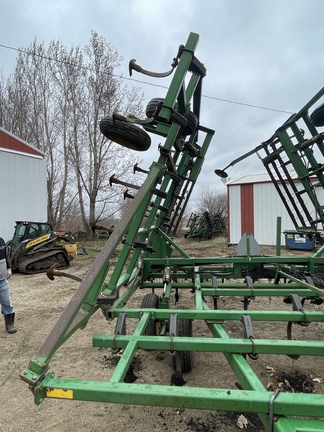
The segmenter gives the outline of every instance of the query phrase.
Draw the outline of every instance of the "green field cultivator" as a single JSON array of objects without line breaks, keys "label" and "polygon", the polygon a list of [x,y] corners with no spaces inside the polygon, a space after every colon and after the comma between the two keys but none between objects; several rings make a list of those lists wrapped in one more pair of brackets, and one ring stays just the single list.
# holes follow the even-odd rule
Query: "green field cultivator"
[{"label": "green field cultivator", "polygon": [[[202,82],[207,70],[195,55],[199,35],[191,32],[186,43],[180,46],[169,72],[155,73],[142,69],[133,59],[130,63],[130,74],[134,71],[155,77],[173,76],[165,98],[151,100],[147,107],[145,120],[115,114],[112,118],[104,118],[100,124],[101,131],[108,138],[132,149],[143,151],[150,147],[150,132],[163,138],[157,162],[153,162],[141,187],[125,184],[127,188],[133,188],[127,213],[110,234],[108,240],[37,353],[19,377],[30,386],[36,405],[48,398],[171,407],[258,414],[266,431],[324,431],[324,395],[320,392],[296,393],[268,386],[264,376],[258,376],[253,367],[265,358],[289,358],[296,369],[310,357],[321,366],[324,360],[324,313],[323,309],[324,277],[323,247],[310,257],[255,256],[247,236],[245,254],[225,257],[191,257],[173,240],[215,132],[203,125],[200,115]],[[120,352],[120,359],[110,378],[101,381],[95,380],[57,378],[50,370],[50,362],[57,349],[79,329],[84,329],[94,312],[101,312],[106,320],[115,324],[111,333],[93,335],[93,347]],[[143,352],[162,351],[170,354],[170,375],[166,381],[174,385],[128,383],[125,378],[139,349]],[[199,376],[199,367],[195,368],[194,357],[207,354],[213,358],[209,364],[210,380],[207,386],[191,386],[189,381],[184,385],[187,373]],[[305,185],[309,191],[308,177],[312,174],[321,172],[320,166],[314,165],[309,142],[291,123],[299,141],[298,148],[307,153],[312,169],[302,173]],[[219,374],[216,361],[221,356],[230,371],[220,378],[221,385],[214,386],[214,377]],[[264,323],[272,325],[271,338],[263,336]],[[288,156],[303,168],[293,148]],[[278,158],[281,151],[274,151],[277,140],[273,139],[269,145]],[[141,304],[134,306],[134,293],[141,294]],[[289,142],[285,126],[279,138]],[[196,323],[205,331],[195,336]],[[273,306],[278,300],[283,306],[277,309]],[[118,252],[117,262],[113,265],[113,255]],[[125,329],[134,328],[130,335]],[[322,143],[320,137],[313,142]],[[112,177],[111,182],[121,181]],[[51,277],[57,273],[52,269]]]},{"label": "green field cultivator", "polygon": [[213,239],[214,237],[224,235],[226,232],[226,225],[221,215],[211,213],[206,211],[203,213],[192,213],[188,221],[187,226],[188,231],[184,234],[186,238],[199,239]]}]

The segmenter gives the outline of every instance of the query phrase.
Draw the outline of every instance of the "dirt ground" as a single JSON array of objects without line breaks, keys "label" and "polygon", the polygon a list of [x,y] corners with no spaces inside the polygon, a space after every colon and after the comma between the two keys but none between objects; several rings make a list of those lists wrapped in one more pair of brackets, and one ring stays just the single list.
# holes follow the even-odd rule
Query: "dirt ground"
[{"label": "dirt ground", "polygon": [[[41,345],[79,284],[66,278],[57,278],[51,282],[45,274],[31,275],[14,274],[10,281],[12,302],[15,306],[17,334],[8,335],[2,323],[0,330],[0,375],[1,379],[0,432],[75,431],[83,432],[118,431],[162,431],[229,432],[244,429],[263,432],[264,428],[256,415],[241,413],[190,410],[186,409],[140,406],[47,399],[37,407],[34,403],[33,396],[26,383],[20,381],[19,374],[26,367]],[[92,335],[99,333],[113,333],[114,323],[107,322],[99,310],[90,320],[86,328],[78,332],[57,350],[51,362],[50,370],[55,372],[55,377],[102,380],[110,376],[119,357],[110,350],[92,348]],[[287,356],[263,356],[248,362],[266,387],[272,391],[280,385],[287,391],[324,393],[324,358],[308,357],[295,360]],[[186,385],[236,389],[236,378],[221,354],[195,353],[193,370],[185,375]],[[171,364],[168,353],[139,351],[135,358],[134,370],[137,383],[156,383],[169,385],[172,372]],[[202,242],[181,238],[176,242],[193,257],[235,255],[235,246],[228,247],[224,239]],[[68,272],[81,277],[85,275],[100,249],[100,243],[83,243],[89,255],[83,255],[74,260]],[[323,323],[308,327],[294,326],[294,338],[322,340],[324,327]],[[280,303],[273,300],[256,298],[249,307],[257,309],[267,304],[269,309],[292,308],[280,299]],[[242,337],[242,330],[237,323],[227,324],[226,330],[232,337]],[[260,331],[264,338],[273,338],[274,330],[273,325],[264,323]],[[206,328],[194,321],[193,336],[206,335]],[[242,308],[240,301],[234,306],[234,299],[226,299],[221,306],[227,309]],[[310,255],[314,252],[282,250],[285,255]],[[263,247],[261,253],[265,255],[275,255],[275,248]],[[286,338],[286,326],[275,331],[278,337]],[[317,311],[324,306],[309,305]],[[133,297],[135,302],[140,306],[140,298]]]}]

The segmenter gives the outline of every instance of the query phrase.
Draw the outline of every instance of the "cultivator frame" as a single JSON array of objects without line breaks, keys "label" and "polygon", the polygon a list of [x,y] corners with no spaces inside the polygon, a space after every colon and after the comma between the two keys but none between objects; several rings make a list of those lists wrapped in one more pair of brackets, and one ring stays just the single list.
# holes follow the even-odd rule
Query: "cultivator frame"
[{"label": "cultivator frame", "polygon": [[[21,372],[20,378],[28,384],[34,395],[35,404],[39,404],[46,398],[189,408],[205,410],[221,410],[258,414],[267,431],[323,431],[324,395],[269,391],[254,372],[251,364],[261,355],[285,355],[306,358],[310,355],[320,359],[324,356],[324,340],[262,339],[254,336],[254,329],[263,321],[286,324],[324,323],[324,312],[319,309],[307,310],[308,303],[320,305],[324,296],[324,279],[323,248],[310,257],[252,256],[247,238],[246,255],[231,257],[192,258],[177,245],[171,235],[178,225],[201,168],[214,131],[200,124],[200,105],[202,93],[202,80],[206,74],[205,66],[194,56],[199,37],[191,32],[186,43],[180,48],[170,73],[174,73],[169,89],[163,102],[150,121],[142,123],[146,131],[165,137],[158,161],[153,163],[142,186],[137,190],[124,217],[111,233],[103,248],[36,355],[31,360],[27,368]],[[121,357],[110,379],[104,381],[58,378],[49,370],[51,358],[59,347],[79,329],[85,328],[92,315],[100,309],[107,320],[116,322],[114,333],[93,335],[93,346],[121,351]],[[124,379],[138,350],[166,351],[170,353],[174,370],[170,381],[193,369],[192,352],[222,353],[240,385],[237,389],[232,381],[221,388],[191,387],[187,385],[162,385],[126,383]],[[293,308],[284,311],[256,310],[249,309],[249,304],[257,297],[281,297],[290,299]],[[198,121],[195,129],[188,138],[181,131],[190,113],[191,106]],[[225,331],[226,323],[238,321],[242,327],[243,336],[234,338]],[[192,323],[196,320],[205,323],[209,337],[195,337],[192,333]],[[229,297],[238,300],[239,308],[228,310],[219,308],[221,300]],[[129,307],[134,293],[143,290],[141,307]],[[136,323],[133,333],[127,335],[125,324],[131,320]],[[181,304],[182,295],[189,294],[191,300],[187,307]],[[118,250],[117,264],[112,265],[113,255]],[[148,72],[136,65],[138,72]]]},{"label": "cultivator frame", "polygon": [[225,223],[220,214],[209,213],[207,210],[203,213],[192,213],[188,221],[187,226],[188,231],[184,234],[186,238],[207,239],[213,239],[214,237],[222,235],[226,230]]},{"label": "cultivator frame", "polygon": [[[322,162],[324,155],[324,133],[318,130],[318,126],[324,126],[324,106],[323,102],[324,94],[324,87],[298,112],[291,115],[283,125],[279,127],[271,137],[251,151],[233,161],[223,170],[215,170],[216,174],[223,178],[227,177],[226,169],[232,166],[255,153],[257,153],[278,193],[296,230],[302,232],[315,234],[318,242],[324,244],[324,211],[323,198],[319,200],[318,191],[324,191],[324,166]],[[315,108],[320,100],[322,104]],[[310,115],[310,110],[314,111]]]}]

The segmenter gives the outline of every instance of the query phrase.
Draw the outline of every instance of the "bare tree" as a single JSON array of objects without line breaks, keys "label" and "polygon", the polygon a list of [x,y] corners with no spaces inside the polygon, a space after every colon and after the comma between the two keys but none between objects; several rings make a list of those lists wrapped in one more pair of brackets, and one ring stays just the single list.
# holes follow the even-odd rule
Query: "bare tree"
[{"label": "bare tree", "polygon": [[201,190],[199,204],[198,204],[200,212],[208,212],[212,214],[216,214],[220,215],[223,219],[227,219],[227,193],[216,189],[212,187],[208,187]]},{"label": "bare tree", "polygon": [[[80,135],[71,147],[71,152],[76,172],[81,211],[85,230],[87,222],[91,224],[101,218],[111,217],[116,210],[116,194],[109,186],[110,175],[116,173],[120,176],[127,175],[138,158],[127,149],[108,141],[99,131],[98,126],[100,120],[103,116],[110,115],[115,111],[140,115],[143,110],[142,106],[143,96],[135,89],[130,90],[124,85],[121,77],[117,77],[113,73],[114,68],[119,66],[122,59],[117,52],[100,36],[96,32],[92,32],[89,45],[84,48],[85,57],[88,61],[83,70],[83,77],[85,84],[82,99],[76,101],[77,107],[82,123],[76,132]],[[88,205],[88,212],[85,211],[85,201]]]},{"label": "bare tree", "polygon": [[[46,50],[43,44],[38,44],[35,40],[29,48],[20,51],[14,73],[9,78],[6,88],[7,115],[3,122],[3,126],[8,130],[46,153],[47,161],[48,220],[55,226],[60,225],[62,221],[64,203],[67,198],[65,194],[69,172],[67,160],[64,156],[66,149],[62,134],[65,128],[61,121],[57,101],[59,92],[57,87],[57,83],[53,78],[52,70],[53,44]],[[61,196],[61,200],[57,198]]]},{"label": "bare tree", "polygon": [[198,205],[198,212],[191,213],[187,223],[188,230],[185,234],[186,237],[193,238],[205,238],[210,239],[216,236],[224,235],[227,230],[227,194],[211,187],[208,187],[200,190],[200,199]]},{"label": "bare tree", "polygon": [[5,123],[6,113],[6,96],[5,98],[6,90],[6,79],[4,76],[2,71],[0,71],[0,126],[4,124]]},{"label": "bare tree", "polygon": [[77,47],[69,50],[59,42],[52,41],[47,48],[34,41],[29,48],[20,50],[14,72],[6,82],[1,76],[0,115],[1,126],[45,152],[47,156],[48,194],[48,219],[54,225],[60,225],[69,219],[69,211],[76,215],[76,202],[79,209],[79,215],[85,231],[89,231],[89,225],[99,219],[108,218],[119,209],[120,189],[114,189],[109,186],[109,179],[112,174],[128,178],[134,163],[139,162],[138,156],[132,151],[109,141],[100,133],[98,125],[101,118],[117,111],[123,114],[141,115],[143,111],[143,95],[139,89],[126,87],[121,76],[114,75],[114,70],[120,65],[122,58],[114,48],[95,32],[92,32],[88,46],[83,48]]}]

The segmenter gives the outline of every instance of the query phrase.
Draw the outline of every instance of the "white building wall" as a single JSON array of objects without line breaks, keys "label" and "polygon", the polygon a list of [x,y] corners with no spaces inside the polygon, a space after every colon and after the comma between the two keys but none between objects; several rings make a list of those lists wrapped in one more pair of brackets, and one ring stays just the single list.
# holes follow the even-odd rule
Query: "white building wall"
[{"label": "white building wall", "polygon": [[254,203],[254,236],[257,242],[262,245],[276,245],[277,229],[277,221],[279,216],[281,219],[281,244],[285,245],[285,237],[283,233],[284,230],[295,230],[294,224],[292,222],[287,211],[282,202],[277,191],[272,183],[257,183],[253,185]]},{"label": "white building wall", "polygon": [[241,238],[241,198],[240,185],[234,185],[228,188],[228,194],[229,218],[228,222],[229,226],[229,244],[237,244]]},{"label": "white building wall", "polygon": [[47,201],[46,160],[42,158],[4,150],[0,149],[0,220],[1,224],[0,231],[0,235],[6,241],[10,240],[12,237],[16,220],[43,221],[47,221]]},{"label": "white building wall", "polygon": [[[284,231],[295,231],[295,227],[277,191],[272,182],[257,182],[253,184],[253,196],[254,202],[253,206],[254,214],[254,236],[257,242],[261,245],[276,245],[278,216],[281,218],[281,244],[285,245],[285,238]],[[229,243],[236,244],[240,241],[243,233],[241,231],[241,201],[240,197],[241,191],[241,184],[228,185],[228,190],[229,198],[228,202],[229,208]],[[307,194],[303,194],[303,199],[308,210],[311,215],[315,214],[314,208]],[[324,205],[324,190],[320,187],[315,188],[318,201]],[[299,191],[303,188],[301,183],[294,183]],[[292,194],[290,185],[287,186]],[[278,186],[283,190],[282,184]]]}]

